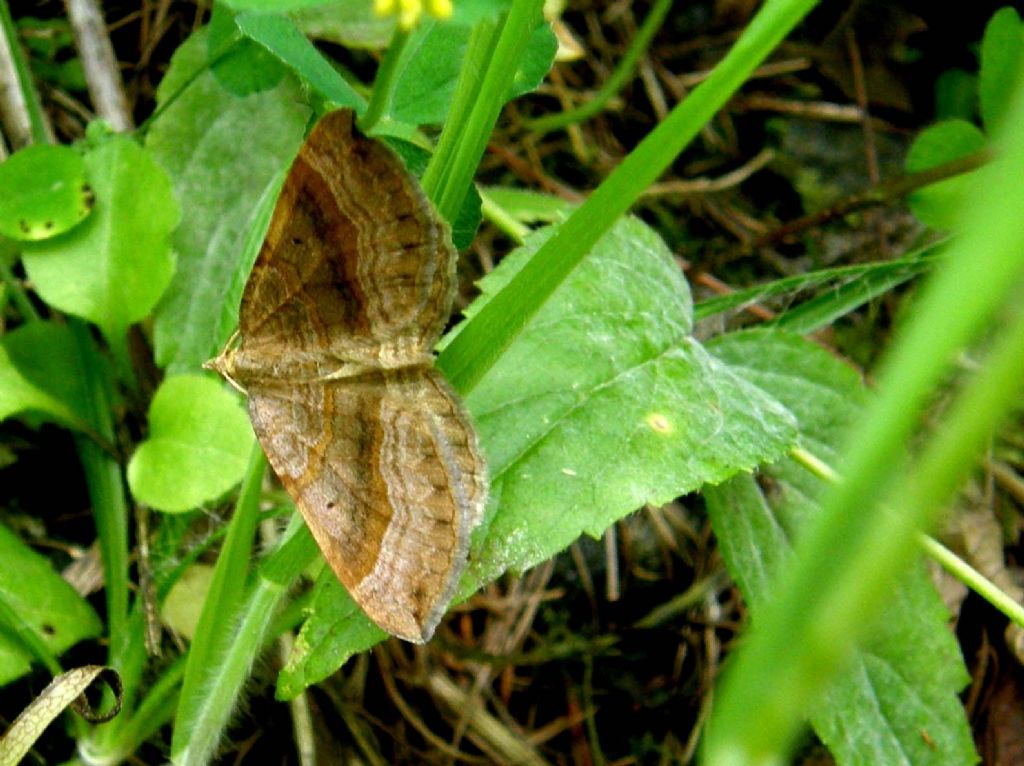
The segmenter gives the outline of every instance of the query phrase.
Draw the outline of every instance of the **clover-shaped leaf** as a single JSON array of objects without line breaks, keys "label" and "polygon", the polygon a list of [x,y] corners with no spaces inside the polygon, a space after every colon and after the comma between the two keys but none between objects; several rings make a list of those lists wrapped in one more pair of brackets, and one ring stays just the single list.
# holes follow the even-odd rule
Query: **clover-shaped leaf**
[{"label": "clover-shaped leaf", "polygon": [[213,379],[201,376],[184,375],[168,378],[156,393],[149,411],[150,435],[135,452],[128,466],[128,484],[138,500],[159,510],[169,512],[183,512],[220,497],[240,481],[244,473],[253,441],[253,435],[248,418],[234,395]]}]

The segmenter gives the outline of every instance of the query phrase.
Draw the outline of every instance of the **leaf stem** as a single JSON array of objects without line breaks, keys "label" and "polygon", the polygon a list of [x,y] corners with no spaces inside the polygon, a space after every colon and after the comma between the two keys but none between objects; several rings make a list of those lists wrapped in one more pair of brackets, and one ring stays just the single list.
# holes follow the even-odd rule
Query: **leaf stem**
[{"label": "leaf stem", "polygon": [[397,67],[409,37],[409,31],[404,29],[400,25],[396,25],[392,38],[379,67],[376,74],[367,108],[358,121],[359,129],[366,134],[370,134],[379,122],[385,111],[390,104],[395,86],[397,82],[395,75],[397,71]]}]

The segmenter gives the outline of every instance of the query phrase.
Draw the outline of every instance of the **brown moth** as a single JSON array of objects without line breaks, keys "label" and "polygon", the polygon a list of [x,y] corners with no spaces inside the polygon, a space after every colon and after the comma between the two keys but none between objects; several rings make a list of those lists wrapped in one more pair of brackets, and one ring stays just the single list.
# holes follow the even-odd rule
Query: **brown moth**
[{"label": "brown moth", "polygon": [[269,462],[298,507],[329,565],[360,607],[384,630],[412,642],[429,640],[449,602],[466,563],[470,533],[480,518],[487,494],[486,471],[473,427],[457,396],[433,366],[432,350],[451,312],[454,297],[456,257],[450,233],[400,159],[384,145],[358,133],[350,109],[329,113],[316,124],[289,170],[241,302],[238,343],[207,364],[247,392],[250,418]]}]

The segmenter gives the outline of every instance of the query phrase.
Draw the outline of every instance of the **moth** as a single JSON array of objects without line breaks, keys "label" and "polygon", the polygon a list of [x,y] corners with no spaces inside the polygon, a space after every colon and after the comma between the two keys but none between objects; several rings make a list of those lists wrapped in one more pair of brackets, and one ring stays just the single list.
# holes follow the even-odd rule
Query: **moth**
[{"label": "moth", "polygon": [[319,119],[290,167],[241,301],[238,338],[206,365],[246,391],[252,425],[272,467],[297,506],[330,567],[360,607],[385,631],[415,643],[429,640],[448,605],[467,562],[470,533],[480,520],[487,493],[486,468],[471,421],[458,397],[433,365],[433,348],[451,312],[456,286],[456,256],[449,230],[400,159],[385,145],[358,133],[352,110],[337,110]]}]

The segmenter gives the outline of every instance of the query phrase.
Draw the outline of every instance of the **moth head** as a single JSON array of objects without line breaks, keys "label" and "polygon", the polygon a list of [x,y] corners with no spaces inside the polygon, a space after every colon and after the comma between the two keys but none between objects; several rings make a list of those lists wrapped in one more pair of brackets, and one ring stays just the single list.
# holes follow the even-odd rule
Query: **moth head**
[{"label": "moth head", "polygon": [[238,333],[235,333],[218,356],[203,363],[202,368],[215,371],[234,387],[245,395],[245,390],[238,382],[235,375],[236,365],[235,361],[238,349],[233,347],[234,340]]}]

